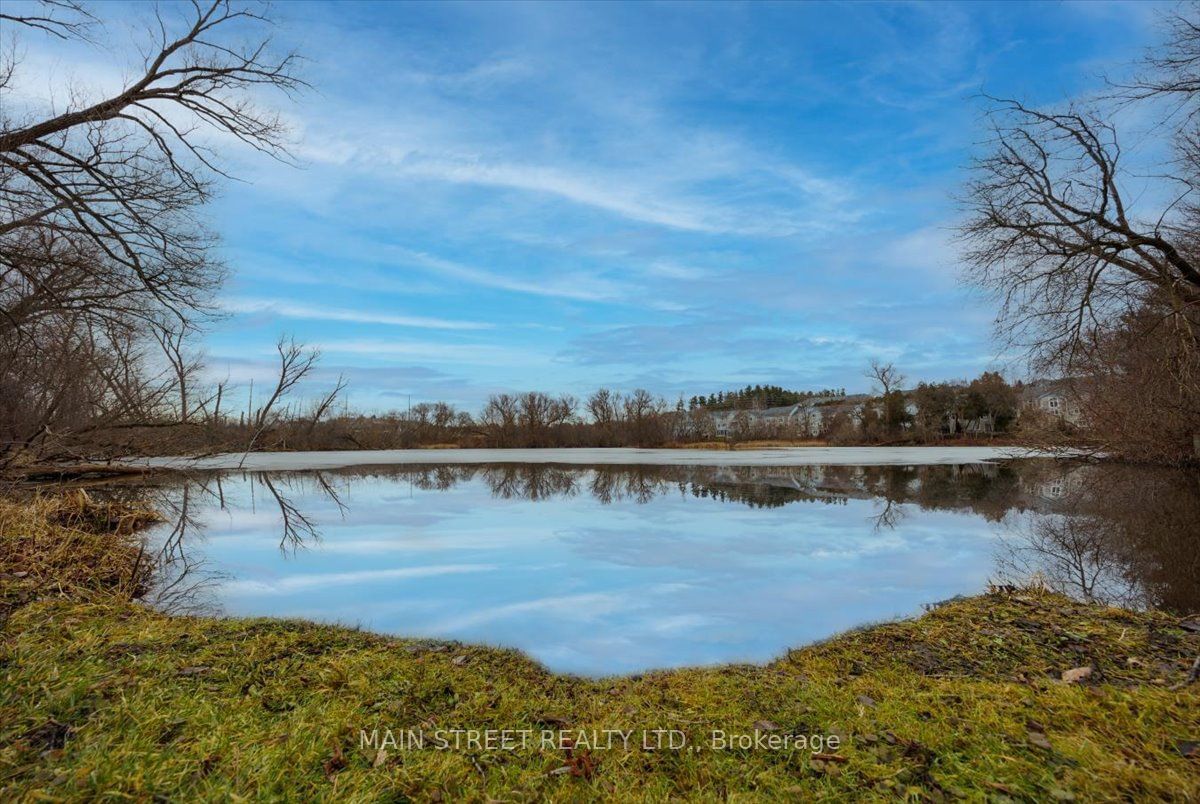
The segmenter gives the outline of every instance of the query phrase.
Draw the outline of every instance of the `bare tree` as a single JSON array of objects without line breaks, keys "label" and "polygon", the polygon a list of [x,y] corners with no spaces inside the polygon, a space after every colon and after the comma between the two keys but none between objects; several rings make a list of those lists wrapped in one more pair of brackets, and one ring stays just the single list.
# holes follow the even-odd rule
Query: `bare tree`
[{"label": "bare tree", "polygon": [[1179,109],[1184,110],[1184,124],[1193,120],[1200,111],[1200,39],[1200,3],[1191,2],[1166,15],[1164,20],[1165,42],[1148,50],[1141,69],[1132,81],[1113,81],[1119,99],[1135,101],[1157,98],[1166,98],[1177,103]]},{"label": "bare tree", "polygon": [[347,384],[343,375],[339,375],[335,386],[324,396],[315,402],[308,424],[307,432],[310,436],[322,417],[328,414],[333,405],[344,390]]},{"label": "bare tree", "polygon": [[633,445],[641,447],[651,446],[663,443],[667,439],[662,415],[666,409],[665,401],[654,396],[644,389],[638,388],[623,399],[623,416],[629,439]]},{"label": "bare tree", "polygon": [[49,232],[90,257],[94,265],[92,293],[103,293],[100,300],[145,295],[180,317],[205,306],[209,294],[222,277],[222,267],[211,256],[213,238],[195,212],[211,196],[210,174],[224,175],[202,129],[228,134],[275,157],[285,157],[285,128],[275,114],[255,108],[247,92],[261,86],[292,92],[304,85],[294,74],[295,54],[270,58],[265,38],[241,48],[229,42],[242,22],[267,22],[260,14],[222,0],[202,5],[193,1],[178,34],[169,33],[170,23],[156,10],[157,41],[146,57],[143,70],[118,93],[90,102],[75,102],[63,112],[40,119],[30,112],[16,118],[17,103],[6,103],[0,123],[0,199],[0,241],[6,253],[24,254],[42,242],[35,234]]},{"label": "bare tree", "polygon": [[502,447],[512,446],[517,434],[518,420],[518,399],[510,394],[491,395],[480,415],[480,423],[488,434],[494,445]]},{"label": "bare tree", "polygon": [[89,32],[98,20],[83,5],[73,0],[40,0],[41,12],[32,14],[11,14],[0,11],[0,20],[38,30],[60,39],[88,39]]},{"label": "bare tree", "polygon": [[279,358],[279,370],[275,385],[264,403],[258,407],[251,418],[253,430],[239,465],[241,466],[262,435],[280,416],[275,406],[311,372],[320,356],[319,351],[315,349],[309,350],[295,340],[282,337],[277,341],[276,348]]},{"label": "bare tree", "polygon": [[[101,97],[75,87],[65,109],[31,106],[10,91],[21,64],[10,54],[0,68],[0,386],[34,382],[22,403],[39,406],[13,422],[0,449],[0,463],[32,445],[61,444],[83,424],[162,424],[171,408],[183,422],[212,397],[189,382],[196,365],[184,343],[213,311],[212,297],[226,274],[200,210],[211,196],[213,178],[226,176],[212,147],[213,135],[233,137],[276,158],[286,159],[286,130],[275,113],[258,108],[250,99],[261,87],[291,93],[305,85],[295,74],[296,55],[271,56],[266,35],[254,39],[253,30],[270,22],[255,7],[221,0],[195,1],[154,10],[142,68],[120,91]],[[48,0],[40,13],[0,15],[7,25],[64,39],[88,39],[97,20],[74,0]],[[66,372],[43,380],[31,368],[52,358]],[[161,355],[152,360],[146,345],[158,345]]]},{"label": "bare tree", "polygon": [[[1200,458],[1200,242],[1200,138],[1197,134],[1200,4],[1168,19],[1168,45],[1150,54],[1142,75],[1122,88],[1122,103],[1167,98],[1187,110],[1181,125],[1158,127],[1175,138],[1177,158],[1157,176],[1134,176],[1126,165],[1115,123],[1103,106],[1046,111],[1012,100],[993,100],[987,151],[977,162],[962,199],[968,215],[959,232],[964,245],[968,279],[999,302],[998,333],[1007,344],[1026,347],[1035,370],[1094,380],[1120,356],[1112,350],[1129,346],[1129,338],[1153,346],[1160,369],[1153,380],[1170,386],[1162,403],[1191,421],[1171,437],[1177,442],[1194,442],[1195,455]],[[1086,394],[1106,394],[1110,389],[1092,381]],[[1157,412],[1145,411],[1143,426],[1153,426]],[[1175,112],[1168,108],[1162,122],[1169,123]]]},{"label": "bare tree", "polygon": [[1141,304],[1152,292],[1178,307],[1200,304],[1200,267],[1176,237],[1181,220],[1172,225],[1172,216],[1191,192],[1187,182],[1163,178],[1179,188],[1167,206],[1139,216],[1126,199],[1121,186],[1120,152],[1115,127],[1092,111],[1043,112],[1014,101],[1001,101],[993,115],[992,153],[977,161],[966,195],[969,218],[961,230],[972,281],[993,293],[1001,304],[1001,318],[1009,336],[1033,348],[1044,361],[1078,353],[1090,335]]},{"label": "bare tree", "polygon": [[883,364],[878,359],[872,359],[866,376],[875,383],[881,396],[886,396],[898,389],[905,379],[904,375],[897,370],[892,363]]}]

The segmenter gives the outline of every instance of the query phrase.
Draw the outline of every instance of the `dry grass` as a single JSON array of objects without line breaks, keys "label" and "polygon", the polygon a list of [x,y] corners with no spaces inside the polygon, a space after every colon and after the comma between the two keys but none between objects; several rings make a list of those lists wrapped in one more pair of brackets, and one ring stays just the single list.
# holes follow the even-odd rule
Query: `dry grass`
[{"label": "dry grass", "polygon": [[158,519],[156,512],[123,503],[96,501],[81,489],[69,493],[48,496],[40,495],[24,501],[0,500],[0,605],[10,605],[33,594],[41,597],[57,595],[86,600],[98,595],[108,598],[115,595],[131,598],[138,597],[148,581],[148,562],[142,561],[140,540],[134,536],[140,529]]}]

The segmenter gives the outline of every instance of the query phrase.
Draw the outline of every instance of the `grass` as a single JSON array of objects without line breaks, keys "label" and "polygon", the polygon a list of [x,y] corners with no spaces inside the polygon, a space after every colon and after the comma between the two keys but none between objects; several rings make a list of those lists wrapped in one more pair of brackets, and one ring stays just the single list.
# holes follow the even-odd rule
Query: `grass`
[{"label": "grass", "polygon": [[[1185,681],[1200,639],[1174,617],[1080,604],[1058,595],[1015,589],[949,602],[914,620],[875,626],[789,653],[769,665],[680,670],[600,680],[553,675],[515,651],[386,637],[300,622],[169,617],[136,603],[137,541],[131,524],[147,513],[116,508],[95,513],[88,499],[41,498],[30,502],[0,502],[0,580],[10,611],[0,644],[0,800],[111,799],[465,800],[730,799],[782,798],[848,800],[1195,800],[1200,797],[1200,760],[1184,756],[1200,737],[1200,690]],[[360,729],[435,732],[439,729],[529,729],[534,737],[526,749],[412,750],[361,748]],[[824,750],[711,750],[710,732],[753,733],[834,736],[842,743]],[[540,745],[540,734],[594,729],[633,730],[630,750]],[[677,730],[688,739],[688,750],[642,750],[640,731]],[[1093,670],[1082,683],[1063,683],[1062,671],[1085,665]]]}]

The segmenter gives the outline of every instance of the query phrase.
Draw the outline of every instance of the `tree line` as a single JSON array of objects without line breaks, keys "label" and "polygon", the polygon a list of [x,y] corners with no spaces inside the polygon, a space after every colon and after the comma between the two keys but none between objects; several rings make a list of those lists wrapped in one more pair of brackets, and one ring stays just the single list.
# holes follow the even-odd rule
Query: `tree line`
[{"label": "tree line", "polygon": [[[674,404],[642,388],[628,393],[602,387],[584,398],[538,391],[492,394],[476,413],[444,401],[420,402],[405,410],[371,414],[347,412],[315,416],[303,406],[285,409],[258,446],[277,449],[396,449],[426,447],[545,448],[562,447],[656,447],[705,443],[768,440],[802,441],[817,438],[837,443],[929,443],[964,437],[988,438],[1013,435],[1021,418],[1032,414],[1022,408],[1022,384],[1009,384],[999,373],[987,372],[970,381],[919,384],[907,392],[897,387],[853,397],[811,393],[807,398],[821,400],[806,409],[818,412],[815,424],[806,418],[772,419],[757,417],[753,409],[739,408],[726,423],[730,411],[685,406],[682,396]],[[230,449],[245,439],[244,415],[221,424],[224,442]],[[211,448],[211,430],[204,439],[196,448]],[[891,382],[901,382],[903,377],[893,370],[887,375]]]},{"label": "tree line", "polygon": [[815,391],[801,391],[789,390],[776,385],[767,385],[755,384],[741,389],[691,396],[688,401],[688,410],[701,407],[711,410],[731,410],[747,408],[767,408],[798,404],[820,397],[843,397],[847,394],[844,388]]}]

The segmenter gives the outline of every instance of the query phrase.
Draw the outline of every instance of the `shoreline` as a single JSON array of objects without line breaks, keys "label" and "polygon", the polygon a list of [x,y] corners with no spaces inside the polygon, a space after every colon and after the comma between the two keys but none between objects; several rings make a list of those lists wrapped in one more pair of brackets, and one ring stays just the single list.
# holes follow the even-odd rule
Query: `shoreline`
[{"label": "shoreline", "polygon": [[228,453],[197,458],[181,456],[128,458],[116,465],[130,471],[157,470],[200,471],[297,471],[379,465],[533,463],[579,465],[809,466],[814,465],[935,465],[981,463],[1024,458],[1051,458],[1063,455],[1025,447],[933,446],[895,447],[879,446],[829,447],[808,446],[723,450],[680,448],[503,448],[481,449],[445,448],[430,449]]}]

